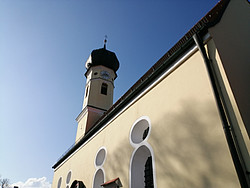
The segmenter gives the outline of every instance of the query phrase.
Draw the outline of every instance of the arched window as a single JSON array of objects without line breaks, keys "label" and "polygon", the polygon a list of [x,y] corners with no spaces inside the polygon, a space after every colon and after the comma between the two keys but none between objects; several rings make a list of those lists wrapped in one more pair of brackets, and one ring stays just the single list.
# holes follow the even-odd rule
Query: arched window
[{"label": "arched window", "polygon": [[107,95],[108,85],[106,83],[102,83],[101,90],[101,94],[106,95]]},{"label": "arched window", "polygon": [[98,167],[102,167],[106,158],[106,150],[103,146],[97,153],[95,163],[95,165],[98,169]]},{"label": "arched window", "polygon": [[72,171],[69,171],[67,175],[66,182],[66,186],[67,184],[66,188],[67,188],[71,187],[69,185],[71,179],[72,173]]},{"label": "arched window", "polygon": [[133,125],[130,132],[130,143],[135,149],[131,157],[130,166],[130,187],[133,188],[152,188],[156,187],[155,183],[154,170],[154,163],[153,150],[147,141],[150,135],[151,130],[151,126],[150,119],[146,116],[142,116],[144,117],[139,118]]},{"label": "arched window", "polygon": [[137,144],[141,144],[141,143],[146,141],[150,133],[150,129],[151,129],[149,118],[148,118],[145,116],[136,121],[132,127],[131,131],[130,132],[130,142],[134,147],[138,147],[139,145]]},{"label": "arched window", "polygon": [[133,156],[131,164],[131,188],[152,188],[154,187],[153,170],[152,157],[151,152],[147,146],[143,145],[136,150]]},{"label": "arched window", "polygon": [[100,170],[96,170],[98,171],[96,172],[94,177],[93,188],[100,188],[101,186],[104,182],[104,173],[102,169],[98,169]]},{"label": "arched window", "polygon": [[57,188],[61,188],[62,181],[62,177],[60,177],[58,181]]},{"label": "arched window", "polygon": [[106,157],[107,153],[107,151],[105,147],[101,147],[98,151],[96,155],[95,164],[96,169],[97,169],[94,176],[93,184],[93,188],[101,188],[101,186],[104,182],[105,178],[105,173],[103,167]]}]

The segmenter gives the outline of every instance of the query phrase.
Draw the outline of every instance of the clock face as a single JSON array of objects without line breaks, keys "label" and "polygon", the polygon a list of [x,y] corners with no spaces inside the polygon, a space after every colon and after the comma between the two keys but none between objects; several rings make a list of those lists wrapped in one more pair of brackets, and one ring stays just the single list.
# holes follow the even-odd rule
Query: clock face
[{"label": "clock face", "polygon": [[110,78],[110,74],[106,71],[101,71],[101,77],[104,79],[109,79]]}]

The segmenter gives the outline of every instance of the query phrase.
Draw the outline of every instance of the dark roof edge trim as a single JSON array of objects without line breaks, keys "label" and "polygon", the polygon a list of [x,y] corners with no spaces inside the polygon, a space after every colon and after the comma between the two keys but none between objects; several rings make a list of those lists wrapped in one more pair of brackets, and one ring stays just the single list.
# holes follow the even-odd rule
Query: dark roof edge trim
[{"label": "dark roof edge trim", "polygon": [[209,28],[215,25],[220,21],[225,10],[230,0],[222,0],[210,11],[195,25],[163,56],[126,92],[97,122],[80,140],[70,147],[67,151],[56,163],[52,168],[55,169],[65,160],[76,150],[100,129],[107,122],[119,111],[125,107],[127,103],[137,96],[140,92],[154,80],[168,67],[172,64],[174,60],[178,58],[180,54],[181,55],[194,44],[193,37],[194,33],[203,36],[207,33]]}]

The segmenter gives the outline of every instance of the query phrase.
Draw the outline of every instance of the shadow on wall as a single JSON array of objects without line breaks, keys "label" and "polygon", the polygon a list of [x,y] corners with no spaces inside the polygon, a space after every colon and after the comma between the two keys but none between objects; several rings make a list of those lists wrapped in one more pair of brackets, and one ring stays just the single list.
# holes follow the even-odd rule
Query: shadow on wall
[{"label": "shadow on wall", "polygon": [[218,187],[240,187],[236,175],[223,130],[218,113],[213,101],[209,101],[203,104],[198,103],[197,100],[193,99],[194,100],[182,101],[179,111],[174,113],[172,112],[167,114],[158,122],[154,126],[154,122],[152,122],[152,132],[150,137],[150,141],[155,153],[156,170],[157,172],[156,177],[158,180],[158,187],[165,186],[179,188],[201,187],[205,188]]},{"label": "shadow on wall", "polygon": [[[148,142],[152,147],[154,152],[156,168],[155,172],[157,172],[156,177],[157,187],[191,188],[199,188],[224,187],[233,188],[240,187],[226,141],[219,115],[213,100],[205,103],[198,103],[196,99],[186,101],[182,101],[179,110],[175,112],[166,113],[164,117],[157,122],[152,122],[152,130]],[[128,139],[120,140],[120,143],[114,143],[117,145],[116,152],[108,153],[107,159],[104,167],[105,171],[106,181],[116,177],[120,177],[123,185],[129,185],[130,158],[134,149],[130,144]]]},{"label": "shadow on wall", "polygon": [[[120,178],[123,185],[129,185],[129,163],[130,159],[133,149],[129,142],[129,139],[124,139],[120,141],[120,144],[117,144],[117,148],[114,150],[117,152],[110,153],[108,154],[107,159],[105,163],[106,177],[106,181],[110,180],[114,178],[119,177]],[[109,174],[107,173],[111,171],[114,175],[113,177],[111,174]],[[129,158],[127,158],[128,154],[131,154],[131,155],[129,155]]]}]

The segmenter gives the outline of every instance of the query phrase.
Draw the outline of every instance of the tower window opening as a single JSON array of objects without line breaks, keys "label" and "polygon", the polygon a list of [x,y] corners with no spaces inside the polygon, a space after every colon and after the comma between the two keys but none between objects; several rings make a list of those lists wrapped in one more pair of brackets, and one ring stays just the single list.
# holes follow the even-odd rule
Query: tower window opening
[{"label": "tower window opening", "polygon": [[88,91],[89,87],[87,85],[85,97],[87,97],[88,93]]},{"label": "tower window opening", "polygon": [[101,90],[101,94],[106,95],[107,95],[108,85],[106,83],[102,83]]}]

